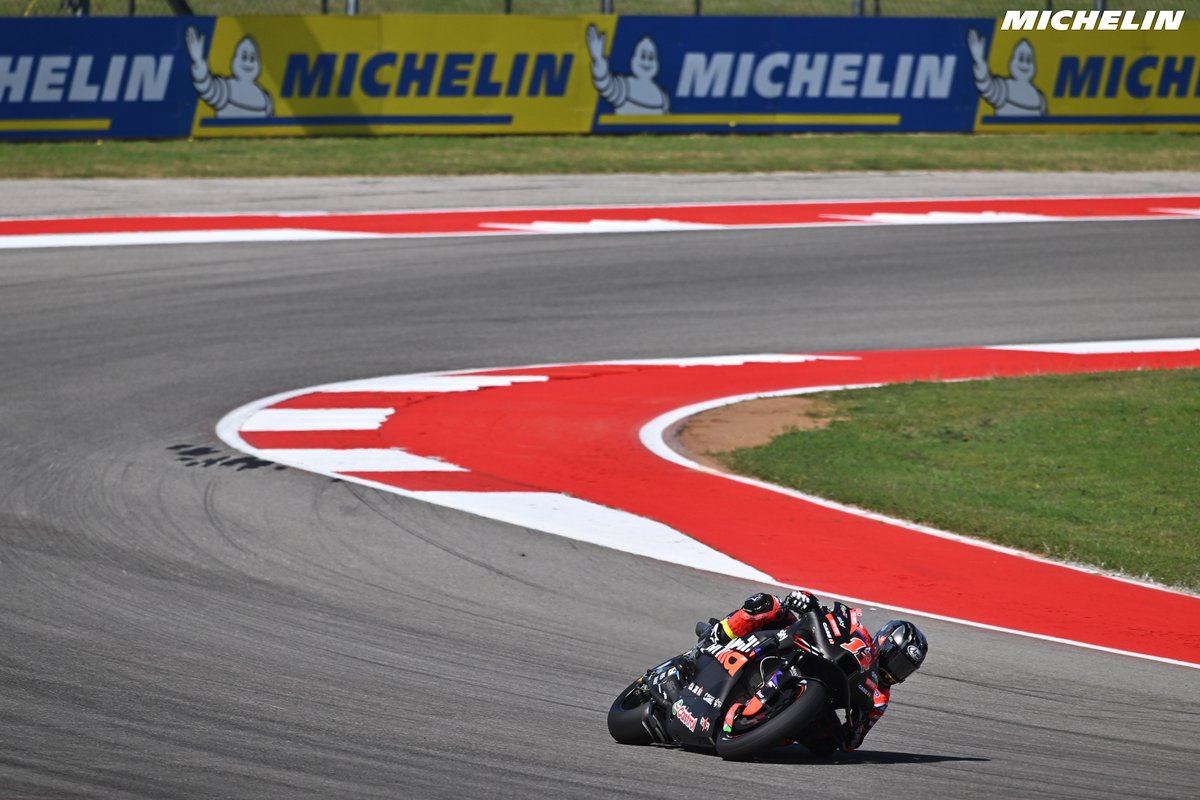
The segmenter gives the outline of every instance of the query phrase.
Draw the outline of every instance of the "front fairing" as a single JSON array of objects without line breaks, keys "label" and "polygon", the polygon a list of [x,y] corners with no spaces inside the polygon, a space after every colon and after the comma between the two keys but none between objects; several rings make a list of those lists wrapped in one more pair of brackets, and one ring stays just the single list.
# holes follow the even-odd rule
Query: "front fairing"
[{"label": "front fairing", "polygon": [[668,712],[667,731],[682,743],[712,747],[713,739],[724,723],[724,711],[729,697],[739,683],[745,668],[756,669],[761,658],[776,651],[779,631],[763,630],[736,639],[726,644],[712,644],[696,653],[696,674],[693,680],[684,686],[679,699]]},{"label": "front fairing", "polygon": [[696,656],[697,672],[694,678],[683,686],[678,700],[668,711],[667,730],[679,743],[711,747],[715,733],[720,730],[722,719],[722,709],[726,697],[736,682],[736,673],[730,674],[722,663],[708,653],[702,651]]}]

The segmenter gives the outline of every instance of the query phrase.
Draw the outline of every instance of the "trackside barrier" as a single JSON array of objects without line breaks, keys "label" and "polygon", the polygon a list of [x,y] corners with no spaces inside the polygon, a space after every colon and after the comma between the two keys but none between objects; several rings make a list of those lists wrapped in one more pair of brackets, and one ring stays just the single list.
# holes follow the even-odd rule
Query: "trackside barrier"
[{"label": "trackside barrier", "polygon": [[994,19],[940,19],[791,17],[497,16],[50,18],[6,19],[0,29],[0,137],[9,139],[219,137],[429,133],[434,134],[833,131],[1010,132],[1061,130],[1200,130],[1200,22],[1185,21],[1179,31],[1002,31]]}]

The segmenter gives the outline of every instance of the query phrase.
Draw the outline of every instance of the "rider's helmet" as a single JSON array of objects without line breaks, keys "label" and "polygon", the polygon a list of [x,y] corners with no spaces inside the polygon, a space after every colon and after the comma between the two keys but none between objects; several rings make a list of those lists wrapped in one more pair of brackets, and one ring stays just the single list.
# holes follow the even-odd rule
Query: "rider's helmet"
[{"label": "rider's helmet", "polygon": [[919,669],[928,652],[928,644],[926,638],[913,623],[901,620],[891,620],[878,630],[875,637],[875,642],[878,654],[877,661],[879,674],[885,684],[889,686],[900,683]]}]

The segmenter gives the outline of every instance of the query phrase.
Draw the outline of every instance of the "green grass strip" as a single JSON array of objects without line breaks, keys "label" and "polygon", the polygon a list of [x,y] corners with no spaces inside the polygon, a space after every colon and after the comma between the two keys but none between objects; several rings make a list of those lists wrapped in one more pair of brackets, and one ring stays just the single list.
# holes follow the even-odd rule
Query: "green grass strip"
[{"label": "green grass strip", "polygon": [[737,472],[848,504],[1059,559],[1090,565],[1200,591],[1200,369],[985,380],[957,384],[917,383],[813,395],[830,424],[823,429],[787,432],[767,445],[719,454],[719,459]]},{"label": "green grass strip", "polygon": [[1093,171],[1200,170],[1200,134],[976,135],[814,134],[810,135],[681,136],[677,135],[608,136],[389,137],[6,143],[0,146],[0,178],[134,178],[636,173],[929,170]]}]

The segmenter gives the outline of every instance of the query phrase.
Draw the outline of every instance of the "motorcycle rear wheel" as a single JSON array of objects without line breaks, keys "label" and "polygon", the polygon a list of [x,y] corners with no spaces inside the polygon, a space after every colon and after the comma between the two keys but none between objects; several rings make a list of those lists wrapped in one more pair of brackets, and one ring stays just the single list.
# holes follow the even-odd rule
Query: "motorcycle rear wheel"
[{"label": "motorcycle rear wheel", "polygon": [[647,745],[654,743],[654,738],[642,722],[652,711],[652,701],[643,698],[639,683],[635,682],[620,693],[610,708],[607,719],[610,735],[619,743],[633,745]]},{"label": "motorcycle rear wheel", "polygon": [[718,755],[727,760],[747,760],[776,745],[786,741],[813,721],[825,711],[828,694],[825,686],[815,681],[809,681],[804,690],[791,704],[774,716],[752,729],[737,735],[723,730],[715,737],[714,742]]}]

